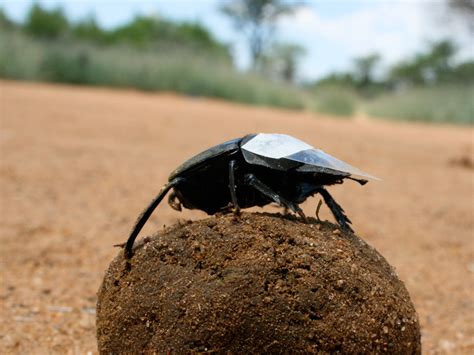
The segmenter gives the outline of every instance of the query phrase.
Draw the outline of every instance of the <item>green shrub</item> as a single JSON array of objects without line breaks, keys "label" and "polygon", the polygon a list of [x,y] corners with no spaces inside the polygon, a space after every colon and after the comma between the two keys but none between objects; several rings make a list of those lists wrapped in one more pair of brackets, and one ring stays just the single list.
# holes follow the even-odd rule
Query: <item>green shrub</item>
[{"label": "green shrub", "polygon": [[29,38],[17,32],[11,32],[3,31],[2,35],[0,35],[0,77],[24,80],[39,80],[40,67],[39,64],[43,59],[45,52],[43,48],[35,42],[31,41]]},{"label": "green shrub", "polygon": [[244,103],[300,109],[304,107],[303,95],[300,90],[287,85],[274,83],[257,76],[236,72],[227,60],[213,54],[194,48],[170,46],[164,46],[139,50],[135,47],[120,45],[102,47],[65,38],[53,41],[38,40],[15,32],[5,32],[5,36],[0,36],[0,77],[16,79],[35,80],[118,87],[133,87],[144,90],[157,91],[173,91],[187,95],[215,97]]},{"label": "green shrub", "polygon": [[326,113],[338,116],[349,116],[353,115],[356,109],[357,99],[355,92],[350,89],[340,86],[321,86],[314,90],[314,100],[313,109],[318,112]]},{"label": "green shrub", "polygon": [[2,8],[0,8],[0,29],[11,30],[16,28],[17,26],[18,25],[14,22],[7,16]]},{"label": "green shrub", "polygon": [[86,84],[90,82],[90,59],[87,51],[83,51],[72,53],[56,50],[50,51],[52,52],[47,53],[40,65],[41,77],[48,81],[76,84]]},{"label": "green shrub", "polygon": [[94,16],[90,16],[83,19],[76,23],[72,27],[72,36],[80,40],[84,40],[99,43],[105,43],[107,34],[104,30],[102,30],[96,20]]},{"label": "green shrub", "polygon": [[434,122],[469,124],[474,124],[474,86],[446,85],[446,86],[411,88],[399,92],[381,96],[367,103],[367,112],[373,116],[395,119]]}]

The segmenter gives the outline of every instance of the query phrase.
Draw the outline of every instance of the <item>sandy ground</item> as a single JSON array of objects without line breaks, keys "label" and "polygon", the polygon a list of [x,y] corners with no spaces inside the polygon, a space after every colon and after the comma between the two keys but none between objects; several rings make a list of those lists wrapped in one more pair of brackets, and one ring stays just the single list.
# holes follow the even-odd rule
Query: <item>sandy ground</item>
[{"label": "sandy ground", "polygon": [[[136,217],[167,179],[169,172],[185,159],[210,146],[250,132],[282,132],[296,136],[368,172],[383,178],[383,182],[372,182],[363,187],[351,182],[331,188],[332,193],[345,209],[352,220],[357,233],[381,252],[395,268],[409,290],[420,317],[425,353],[474,353],[474,209],[473,205],[474,169],[451,161],[463,158],[473,159],[473,129],[464,127],[431,126],[360,119],[340,120],[305,113],[250,107],[210,100],[126,91],[8,82],[0,82],[0,243],[1,258],[0,311],[0,349],[5,353],[96,353],[95,312],[96,294],[105,270],[117,251],[112,245],[125,240]],[[145,228],[145,234],[183,218],[201,218],[204,214],[194,211],[176,212],[163,203]],[[303,206],[307,214],[313,214],[318,199],[312,199]]]}]

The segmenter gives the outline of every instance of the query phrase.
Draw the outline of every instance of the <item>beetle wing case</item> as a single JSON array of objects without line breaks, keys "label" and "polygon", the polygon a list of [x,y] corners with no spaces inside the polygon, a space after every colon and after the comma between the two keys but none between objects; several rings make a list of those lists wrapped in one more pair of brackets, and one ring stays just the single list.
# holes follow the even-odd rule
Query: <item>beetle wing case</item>
[{"label": "beetle wing case", "polygon": [[239,150],[239,144],[242,138],[236,138],[220,144],[210,148],[194,156],[186,161],[177,168],[171,173],[169,177],[169,181],[182,174],[188,171],[200,166],[201,164],[206,163],[210,160],[219,156],[229,154]]},{"label": "beetle wing case", "polygon": [[319,149],[309,149],[298,152],[287,157],[288,159],[300,162],[306,164],[320,167],[344,173],[361,177],[368,178],[376,180],[381,180],[376,177],[364,172],[357,168],[349,164],[330,155]]},{"label": "beetle wing case", "polygon": [[310,145],[293,137],[283,134],[268,134],[260,133],[243,144],[241,147],[244,158],[250,164],[260,165],[279,170],[288,170],[297,167],[302,164],[321,168],[333,174],[338,172],[342,175],[352,175],[378,180],[378,178],[366,173],[355,167],[326,153],[320,149],[316,149]]}]

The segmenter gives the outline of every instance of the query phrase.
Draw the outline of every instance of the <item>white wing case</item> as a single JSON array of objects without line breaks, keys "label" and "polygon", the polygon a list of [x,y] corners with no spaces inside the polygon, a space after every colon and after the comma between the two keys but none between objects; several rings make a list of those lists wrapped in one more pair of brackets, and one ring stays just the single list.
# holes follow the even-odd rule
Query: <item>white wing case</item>
[{"label": "white wing case", "polygon": [[319,149],[312,149],[308,150],[304,150],[287,157],[285,158],[307,164],[326,168],[347,173],[361,177],[379,180],[381,179],[364,172],[357,168],[348,164],[343,161],[336,158],[330,155]]},{"label": "white wing case", "polygon": [[306,164],[335,170],[365,178],[380,180],[380,179],[364,172],[330,155],[319,149],[316,149],[308,144],[288,135],[282,134],[270,134],[260,133],[241,147],[242,149],[260,156],[275,159],[280,159],[284,158]]},{"label": "white wing case", "polygon": [[274,159],[280,159],[301,151],[304,150],[313,148],[313,147],[304,142],[285,134],[270,134],[260,133],[242,146],[242,148],[252,153],[262,156]]}]

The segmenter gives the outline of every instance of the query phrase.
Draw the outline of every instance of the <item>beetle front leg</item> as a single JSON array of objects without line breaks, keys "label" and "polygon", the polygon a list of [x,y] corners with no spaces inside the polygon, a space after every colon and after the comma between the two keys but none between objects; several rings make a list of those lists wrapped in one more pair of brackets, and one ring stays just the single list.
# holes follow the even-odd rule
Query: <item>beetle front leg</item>
[{"label": "beetle front leg", "polygon": [[280,206],[291,209],[295,213],[296,213],[306,222],[306,217],[304,213],[300,207],[296,204],[292,203],[293,202],[287,200],[274,191],[269,187],[259,180],[255,175],[251,174],[247,174],[245,177],[245,183],[260,192],[264,195],[280,205]]},{"label": "beetle front leg", "polygon": [[176,186],[184,180],[184,178],[180,178],[178,177],[169,182],[162,187],[157,196],[153,199],[149,205],[139,216],[125,245],[125,251],[124,249],[125,256],[128,260],[133,254],[133,250],[132,252],[134,242],[144,225],[149,218],[152,213],[156,208],[171,188]]},{"label": "beetle front leg", "polygon": [[240,214],[240,206],[239,206],[236,194],[235,173],[236,165],[236,161],[232,159],[229,163],[229,187],[232,203],[234,207],[234,211],[236,214]]}]

